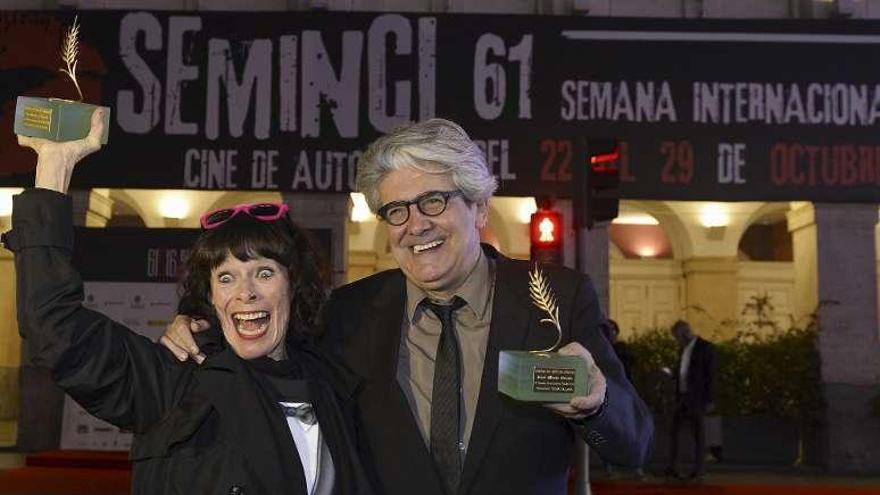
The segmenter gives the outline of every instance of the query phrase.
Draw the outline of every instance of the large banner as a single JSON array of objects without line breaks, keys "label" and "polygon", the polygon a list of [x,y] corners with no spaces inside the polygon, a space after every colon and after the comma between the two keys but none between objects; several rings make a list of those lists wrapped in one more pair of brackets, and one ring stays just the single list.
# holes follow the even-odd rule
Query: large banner
[{"label": "large banner", "polygon": [[[880,200],[880,23],[858,21],[722,21],[611,19],[545,16],[270,12],[159,12],[81,11],[81,84],[87,100],[113,107],[109,146],[77,171],[74,186],[347,192],[353,187],[355,168],[364,145],[400,123],[436,116],[456,120],[479,142],[501,184],[500,195],[569,195],[572,167],[584,165],[576,144],[581,137],[617,137],[623,140],[621,197],[657,199],[873,201]],[[73,14],[46,12],[5,12],[0,15],[0,64],[3,84],[0,144],[0,185],[26,185],[34,164],[32,155],[16,147],[11,131],[15,95],[71,97],[76,93],[58,69],[61,33]]]}]

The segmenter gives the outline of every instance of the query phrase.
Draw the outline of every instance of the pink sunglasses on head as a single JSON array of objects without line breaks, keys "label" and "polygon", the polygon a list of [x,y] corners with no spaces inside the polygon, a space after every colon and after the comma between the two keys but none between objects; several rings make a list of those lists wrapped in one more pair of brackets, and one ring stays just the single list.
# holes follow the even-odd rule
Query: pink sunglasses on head
[{"label": "pink sunglasses on head", "polygon": [[279,219],[285,215],[289,209],[288,205],[283,203],[256,203],[254,204],[242,204],[229,208],[220,209],[209,212],[201,216],[200,222],[203,229],[208,230],[216,228],[233,218],[240,213],[244,213],[255,219],[262,221],[274,221]]}]

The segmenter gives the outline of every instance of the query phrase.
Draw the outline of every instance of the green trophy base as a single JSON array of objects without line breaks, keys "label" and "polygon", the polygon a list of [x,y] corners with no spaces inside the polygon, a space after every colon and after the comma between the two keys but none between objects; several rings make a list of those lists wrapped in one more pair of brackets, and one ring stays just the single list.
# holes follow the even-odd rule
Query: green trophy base
[{"label": "green trophy base", "polygon": [[589,387],[589,371],[584,360],[576,356],[563,356],[556,353],[542,353],[523,351],[500,351],[499,356],[499,370],[498,387],[500,392],[518,401],[552,403],[566,403],[576,396],[587,396]]},{"label": "green trophy base", "polygon": [[110,108],[62,99],[18,96],[15,113],[14,130],[16,134],[33,137],[43,138],[58,142],[77,140],[86,137],[90,129],[92,112],[98,108],[105,108],[104,117],[105,129],[101,139],[102,145],[108,142]]}]

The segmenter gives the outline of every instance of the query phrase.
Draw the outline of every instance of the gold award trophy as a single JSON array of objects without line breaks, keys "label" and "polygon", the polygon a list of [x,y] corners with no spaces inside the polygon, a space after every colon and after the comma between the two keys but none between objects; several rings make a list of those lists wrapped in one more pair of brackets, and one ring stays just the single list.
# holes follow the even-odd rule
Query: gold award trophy
[{"label": "gold award trophy", "polygon": [[554,345],[546,349],[534,351],[499,351],[499,376],[498,385],[499,391],[516,400],[529,402],[558,403],[566,403],[576,396],[586,396],[589,391],[589,371],[586,363],[580,356],[564,356],[556,353],[562,339],[562,330],[559,322],[557,301],[548,280],[536,264],[529,274],[529,289],[532,302],[548,316],[539,322],[553,324],[557,332],[557,339]]},{"label": "gold award trophy", "polygon": [[106,108],[103,117],[105,128],[100,142],[105,145],[108,140],[110,108],[81,103],[83,96],[76,75],[76,70],[79,47],[79,27],[76,17],[65,35],[61,52],[66,68],[59,69],[72,80],[80,99],[76,101],[57,98],[46,98],[19,96],[16,103],[14,130],[16,134],[47,139],[59,142],[81,139],[87,136],[89,132],[92,113],[98,108]]}]

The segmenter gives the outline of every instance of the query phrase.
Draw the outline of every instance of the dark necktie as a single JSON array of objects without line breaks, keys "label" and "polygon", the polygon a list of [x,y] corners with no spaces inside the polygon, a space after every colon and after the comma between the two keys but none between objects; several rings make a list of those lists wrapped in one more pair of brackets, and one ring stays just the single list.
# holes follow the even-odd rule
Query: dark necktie
[{"label": "dark necktie", "polygon": [[431,453],[445,486],[446,495],[456,494],[461,472],[461,361],[459,345],[455,331],[454,312],[465,304],[464,300],[456,296],[449,305],[441,305],[425,300],[423,304],[441,320],[441,332],[436,355],[433,382],[430,437]]}]

